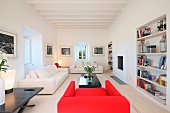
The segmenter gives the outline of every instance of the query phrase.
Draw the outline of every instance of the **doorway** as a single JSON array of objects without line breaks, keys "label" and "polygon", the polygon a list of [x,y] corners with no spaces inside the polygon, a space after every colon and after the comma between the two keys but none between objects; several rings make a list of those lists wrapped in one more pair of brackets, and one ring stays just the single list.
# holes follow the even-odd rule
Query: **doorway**
[{"label": "doorway", "polygon": [[31,71],[42,67],[43,65],[43,52],[42,47],[43,49],[42,45],[43,47],[42,40],[42,34],[37,31],[27,27],[25,27],[24,30],[24,61],[25,75],[29,73]]}]

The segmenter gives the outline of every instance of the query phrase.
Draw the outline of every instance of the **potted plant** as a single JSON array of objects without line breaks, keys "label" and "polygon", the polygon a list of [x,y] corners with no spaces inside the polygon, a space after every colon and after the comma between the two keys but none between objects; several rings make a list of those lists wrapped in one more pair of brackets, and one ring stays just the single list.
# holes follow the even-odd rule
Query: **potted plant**
[{"label": "potted plant", "polygon": [[93,79],[92,78],[92,74],[94,70],[95,72],[95,66],[91,66],[88,65],[84,66],[84,70],[87,72],[89,80]]}]

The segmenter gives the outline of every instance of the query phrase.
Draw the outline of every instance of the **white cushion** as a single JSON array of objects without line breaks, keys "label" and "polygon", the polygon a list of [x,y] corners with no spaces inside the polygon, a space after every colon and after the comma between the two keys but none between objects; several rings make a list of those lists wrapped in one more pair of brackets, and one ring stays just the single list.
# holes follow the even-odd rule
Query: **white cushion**
[{"label": "white cushion", "polygon": [[26,79],[30,79],[31,78],[30,74],[27,74],[26,77]]},{"label": "white cushion", "polygon": [[91,62],[83,62],[83,66],[91,65]]},{"label": "white cushion", "polygon": [[56,66],[57,65],[51,65],[51,66],[53,70],[54,74],[58,73],[59,70],[58,69]]},{"label": "white cushion", "polygon": [[52,79],[54,76],[62,76],[67,75],[67,72],[59,72],[53,76],[52,75]]},{"label": "white cushion", "polygon": [[35,70],[35,72],[39,78],[49,78],[50,76],[50,74],[48,73],[46,68],[43,68]]},{"label": "white cushion", "polygon": [[75,62],[75,64],[76,68],[80,68],[83,67],[83,63],[81,62]]},{"label": "white cushion", "polygon": [[30,78],[38,78],[35,72],[33,71],[28,72],[30,73]]},{"label": "white cushion", "polygon": [[93,66],[97,68],[98,68],[98,64],[97,63],[93,63]]},{"label": "white cushion", "polygon": [[84,68],[75,68],[74,70],[80,71],[84,71]]},{"label": "white cushion", "polygon": [[95,68],[95,71],[99,71],[99,68]]},{"label": "white cushion", "polygon": [[51,77],[52,76],[54,75],[54,72],[51,66],[50,65],[46,67],[47,70]]}]

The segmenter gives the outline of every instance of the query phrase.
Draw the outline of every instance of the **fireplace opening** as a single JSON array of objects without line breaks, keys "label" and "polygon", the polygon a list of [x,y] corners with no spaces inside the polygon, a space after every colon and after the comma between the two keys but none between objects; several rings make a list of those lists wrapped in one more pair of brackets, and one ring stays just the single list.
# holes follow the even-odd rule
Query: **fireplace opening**
[{"label": "fireplace opening", "polygon": [[118,56],[118,69],[123,70],[123,56]]}]

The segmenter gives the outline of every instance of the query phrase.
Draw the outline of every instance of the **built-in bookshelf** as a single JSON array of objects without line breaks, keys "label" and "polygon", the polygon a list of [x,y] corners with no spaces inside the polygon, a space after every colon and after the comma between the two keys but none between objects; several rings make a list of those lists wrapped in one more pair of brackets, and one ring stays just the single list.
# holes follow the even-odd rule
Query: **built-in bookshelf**
[{"label": "built-in bookshelf", "polygon": [[112,41],[108,43],[108,63],[109,69],[112,73],[113,69],[113,62],[112,49]]},{"label": "built-in bookshelf", "polygon": [[[166,36],[167,32],[166,27],[166,15],[163,15],[153,20],[138,28],[137,27],[137,32],[136,45],[137,43],[136,50],[137,63],[136,68],[137,72],[136,81],[136,89],[147,97],[149,98],[158,104],[162,106],[166,107],[166,98],[168,94],[167,93],[167,75],[168,77],[167,70],[167,50],[168,48],[166,46],[167,42],[167,38]],[[165,51],[162,50],[165,49]]]}]

